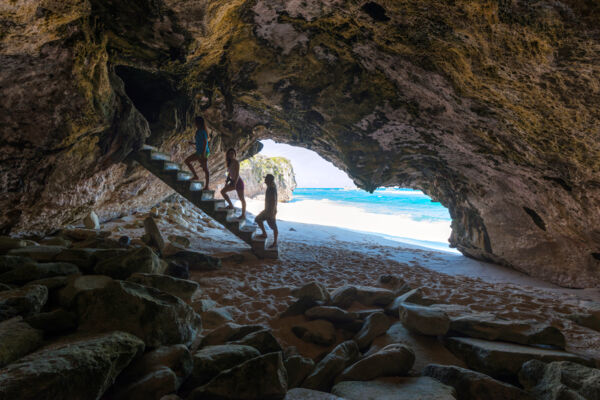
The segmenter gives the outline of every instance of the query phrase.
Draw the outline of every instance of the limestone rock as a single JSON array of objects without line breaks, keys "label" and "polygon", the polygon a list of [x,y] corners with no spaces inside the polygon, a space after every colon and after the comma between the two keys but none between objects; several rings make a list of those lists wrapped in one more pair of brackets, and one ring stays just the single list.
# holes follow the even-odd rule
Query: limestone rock
[{"label": "limestone rock", "polygon": [[191,374],[185,383],[185,388],[192,389],[204,385],[217,375],[222,371],[227,370],[253,358],[260,356],[260,353],[255,347],[233,344],[223,345],[207,346],[197,351],[193,356],[193,369]]},{"label": "limestone rock", "polygon": [[26,318],[25,321],[34,328],[42,331],[48,335],[64,334],[64,333],[75,330],[77,327],[77,318],[75,314],[62,309],[57,309],[52,311],[43,313],[39,313]]},{"label": "limestone rock", "polygon": [[557,361],[570,361],[590,366],[593,365],[591,361],[581,356],[558,350],[549,350],[502,342],[495,342],[479,339],[450,337],[446,339],[446,346],[458,357],[463,359],[469,368],[507,382],[516,382],[517,375],[522,366],[526,361],[534,359],[546,362]]},{"label": "limestone rock", "polygon": [[395,296],[393,292],[387,289],[372,287],[347,285],[336,289],[331,295],[331,304],[343,308],[347,308],[355,301],[367,306],[386,306],[394,300]]},{"label": "limestone rock", "polygon": [[328,346],[335,342],[336,338],[335,328],[331,322],[324,320],[314,320],[295,325],[291,328],[292,332],[299,338],[307,342],[314,343],[319,345]]},{"label": "limestone rock", "polygon": [[177,377],[173,371],[166,367],[161,367],[148,374],[137,381],[120,390],[116,391],[113,397],[116,400],[137,400],[160,399],[164,396],[176,392],[179,386]]},{"label": "limestone rock", "polygon": [[356,300],[358,291],[356,287],[351,285],[346,285],[335,289],[331,294],[331,305],[342,308],[348,308]]},{"label": "limestone rock", "polygon": [[137,358],[119,375],[117,382],[122,388],[125,383],[136,382],[151,374],[156,371],[166,368],[173,372],[177,380],[176,387],[178,388],[191,373],[193,368],[193,361],[191,353],[185,345],[173,345],[171,346],[163,346],[148,352]]},{"label": "limestone rock", "polygon": [[144,226],[146,235],[150,238],[150,244],[155,246],[161,253],[165,247],[165,242],[159,229],[154,219],[149,215],[144,221]]},{"label": "limestone rock", "polygon": [[412,367],[415,360],[415,355],[412,349],[402,344],[390,344],[382,349],[361,359],[344,370],[342,374],[338,377],[336,381],[366,381],[375,379],[380,377],[397,376],[405,376]]},{"label": "limestone rock", "polygon": [[546,323],[539,323],[535,321],[521,321],[505,320],[490,318],[486,318],[476,314],[463,316],[451,319],[450,330],[466,336],[490,340],[504,341],[528,345],[533,345],[538,344],[554,346],[563,349],[565,348],[565,339],[560,330]]},{"label": "limestone rock", "polygon": [[268,157],[258,154],[250,158],[245,160],[240,163],[240,175],[244,182],[245,186],[245,195],[250,198],[260,196],[265,194],[266,187],[264,180],[266,174],[272,174],[275,179],[275,183],[277,187],[278,201],[283,202],[289,202],[292,198],[292,193],[296,186],[294,171],[291,162],[287,159],[283,157]]},{"label": "limestone rock", "polygon": [[318,363],[312,373],[306,378],[302,384],[302,388],[324,391],[330,391],[336,377],[341,373],[358,358],[360,353],[356,342],[351,340],[342,343],[337,346]]},{"label": "limestone rock", "polygon": [[288,391],[285,396],[284,400],[345,400],[339,397],[328,393],[302,388],[296,388]]},{"label": "limestone rock", "polygon": [[148,347],[155,347],[174,344],[191,344],[197,333],[200,321],[191,307],[176,297],[155,289],[129,282],[113,281],[101,288],[83,291],[78,294],[74,300],[79,320],[79,329],[85,332],[104,332],[114,330],[121,330],[135,335],[144,340]]},{"label": "limestone rock", "polygon": [[45,286],[37,285],[31,285],[22,288],[9,290],[0,292],[0,321],[19,315],[20,315],[25,317],[39,312],[45,304],[48,298],[48,290]]},{"label": "limestone rock", "polygon": [[339,323],[352,322],[358,318],[355,313],[350,313],[338,307],[328,306],[318,306],[306,310],[304,314],[307,318],[312,319],[322,319],[327,320],[333,323]]},{"label": "limestone rock", "polygon": [[0,370],[0,399],[41,400],[99,399],[114,381],[116,377],[129,363],[132,359],[143,351],[144,345],[142,341],[131,335],[121,332],[111,332],[106,334],[66,341],[46,347],[19,360]]},{"label": "limestone rock", "polygon": [[291,303],[288,307],[282,314],[281,312],[280,318],[283,318],[298,315],[304,314],[308,309],[320,306],[323,302],[316,301],[309,297],[303,297]]},{"label": "limestone rock", "polygon": [[209,271],[216,270],[221,268],[221,260],[217,258],[199,252],[188,250],[180,250],[173,254],[168,256],[167,259],[171,262],[175,262],[180,265],[186,266],[189,270],[204,271]]},{"label": "limestone rock", "polygon": [[190,305],[192,296],[200,287],[198,283],[194,281],[175,278],[165,275],[141,273],[134,273],[126,280],[146,286],[152,287],[180,298]]},{"label": "limestone rock", "polygon": [[99,219],[97,215],[94,211],[92,211],[83,219],[83,223],[86,229],[100,229],[100,224]]},{"label": "limestone rock", "polygon": [[452,400],[456,399],[454,389],[441,383],[434,379],[427,377],[419,377],[417,378],[398,378],[394,382],[380,381],[349,381],[341,382],[335,385],[332,390],[332,394],[342,397],[348,400],[410,400],[421,399]]},{"label": "limestone rock", "polygon": [[401,295],[396,297],[385,309],[386,313],[393,316],[397,316],[399,314],[401,305],[405,303],[411,303],[426,306],[433,305],[435,301],[424,296],[421,288],[417,288],[408,291]]},{"label": "limestone rock", "polygon": [[526,392],[514,386],[496,380],[484,374],[455,366],[450,366],[431,364],[426,367],[423,371],[423,375],[433,378],[455,389],[457,394],[457,398],[464,400],[477,400],[481,399],[492,400],[532,400],[533,398]]},{"label": "limestone rock", "polygon": [[259,356],[246,361],[230,369],[224,370],[206,384],[194,390],[187,399],[194,400],[201,400],[213,398],[225,399],[272,400],[283,399],[287,390],[287,378],[282,358],[282,354],[278,352]]},{"label": "limestone rock", "polygon": [[375,338],[385,333],[391,325],[391,323],[388,318],[383,312],[379,312],[370,315],[365,321],[361,329],[354,338],[360,350],[363,351],[368,348]]},{"label": "limestone rock", "polygon": [[288,378],[288,388],[295,388],[301,385],[304,380],[313,370],[315,366],[314,361],[309,358],[304,357],[296,354],[286,357],[284,361],[284,365],[286,369]]},{"label": "limestone rock", "polygon": [[568,317],[576,323],[580,325],[600,332],[600,305],[596,305],[598,306],[590,309],[585,313],[572,314]]},{"label": "limestone rock", "polygon": [[30,246],[14,249],[9,251],[8,255],[16,256],[27,257],[36,261],[41,262],[49,262],[53,261],[58,254],[65,250],[65,248],[60,246]]},{"label": "limestone rock", "polygon": [[71,246],[72,245],[72,241],[65,238],[61,236],[54,236],[52,237],[48,237],[40,241],[40,244],[45,245],[52,245],[59,246],[67,248]]},{"label": "limestone rock", "polygon": [[269,329],[265,329],[253,332],[252,332],[239,339],[235,341],[229,342],[232,344],[244,345],[253,347],[257,349],[261,354],[265,354],[275,352],[281,352],[282,348],[280,344]]},{"label": "limestone rock", "polygon": [[80,272],[76,265],[60,262],[52,262],[50,263],[29,263],[13,269],[0,275],[0,282],[10,284],[24,284],[31,281],[58,276],[65,276],[69,275],[80,274]]},{"label": "limestone rock", "polygon": [[80,248],[70,248],[62,251],[55,257],[55,261],[60,262],[65,262],[73,264],[78,266],[83,273],[89,274],[93,273],[93,269],[96,263],[98,258],[96,249]]},{"label": "limestone rock", "polygon": [[134,273],[145,273],[154,274],[162,272],[160,260],[151,248],[145,246],[139,248],[133,249],[125,254],[99,261],[94,268],[95,274],[107,275],[115,279],[126,279]]},{"label": "limestone rock", "polygon": [[0,274],[3,274],[12,270],[19,267],[29,264],[34,264],[35,261],[28,257],[23,256],[3,255],[0,258]]},{"label": "limestone rock", "polygon": [[600,399],[600,369],[589,368],[582,365],[566,361],[561,361],[546,363],[536,360],[530,360],[523,365],[519,375],[519,381],[527,391],[531,393],[536,399],[550,400],[571,399],[578,399],[595,400]]},{"label": "limestone rock", "polygon": [[173,243],[182,246],[186,248],[190,247],[191,243],[189,239],[187,237],[179,235],[169,235],[168,239]]},{"label": "limestone rock", "polygon": [[6,236],[0,236],[0,254],[3,254],[11,250],[20,248],[28,246],[27,245],[27,243],[23,240]]},{"label": "limestone rock", "polygon": [[437,335],[444,335],[448,332],[450,325],[450,320],[445,312],[430,307],[426,307],[405,303],[400,306],[399,316],[401,321],[407,328],[424,335],[436,336]]},{"label": "limestone rock", "polygon": [[228,322],[233,322],[233,318],[228,309],[224,307],[214,307],[209,310],[200,313],[203,323],[203,327],[206,329],[213,329],[218,327]]},{"label": "limestone rock", "polygon": [[299,299],[305,298],[313,300],[317,302],[321,301],[327,304],[330,300],[330,295],[325,286],[317,282],[313,281],[301,287],[292,290],[292,295]]},{"label": "limestone rock", "polygon": [[201,343],[202,347],[207,346],[224,344],[230,341],[235,341],[241,339],[251,333],[267,329],[262,325],[241,325],[233,323],[227,323],[210,332],[204,337]]},{"label": "limestone rock", "polygon": [[21,317],[17,317],[1,322],[0,323],[0,368],[24,356],[37,349],[42,344],[43,338],[42,332],[34,328],[27,323],[23,321]]},{"label": "limestone rock", "polygon": [[111,277],[104,275],[85,275],[81,276],[76,276],[69,278],[68,282],[65,287],[60,290],[59,295],[59,301],[62,306],[68,307],[76,296],[81,292],[103,288],[113,281]]}]

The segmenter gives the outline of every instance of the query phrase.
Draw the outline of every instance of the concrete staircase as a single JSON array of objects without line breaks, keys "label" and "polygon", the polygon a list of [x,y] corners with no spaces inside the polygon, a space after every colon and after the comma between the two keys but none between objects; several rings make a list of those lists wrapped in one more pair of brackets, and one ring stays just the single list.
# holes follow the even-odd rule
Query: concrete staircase
[{"label": "concrete staircase", "polygon": [[254,253],[260,258],[278,258],[278,249],[265,249],[265,240],[256,237],[255,233],[257,226],[244,219],[235,216],[236,210],[225,209],[226,205],[224,200],[214,199],[214,190],[204,190],[202,182],[191,180],[193,174],[182,170],[182,166],[176,162],[172,162],[169,155],[161,152],[155,147],[144,145],[141,151],[134,155],[135,160],[185,198],[221,224],[239,238],[250,245]]}]

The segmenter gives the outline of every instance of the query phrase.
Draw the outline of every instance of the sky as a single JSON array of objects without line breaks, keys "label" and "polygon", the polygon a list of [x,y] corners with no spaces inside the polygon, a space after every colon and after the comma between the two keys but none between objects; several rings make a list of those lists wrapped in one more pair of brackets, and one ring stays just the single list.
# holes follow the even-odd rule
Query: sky
[{"label": "sky", "polygon": [[269,157],[274,157],[278,156],[287,158],[291,161],[295,174],[296,181],[299,188],[335,188],[348,187],[352,188],[356,187],[348,175],[321,157],[314,151],[285,144],[277,143],[270,139],[261,141],[264,147],[259,154]]}]

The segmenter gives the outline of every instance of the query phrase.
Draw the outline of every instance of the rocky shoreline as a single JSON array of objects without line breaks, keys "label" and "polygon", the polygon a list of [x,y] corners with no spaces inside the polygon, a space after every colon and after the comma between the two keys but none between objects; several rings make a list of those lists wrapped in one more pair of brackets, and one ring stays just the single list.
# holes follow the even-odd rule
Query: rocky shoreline
[{"label": "rocky shoreline", "polygon": [[[289,242],[282,260],[264,262],[241,250],[198,252],[184,233],[194,229],[205,242],[221,228],[176,197],[148,211],[102,225],[103,229],[65,228],[50,236],[33,240],[1,237],[0,247],[0,399],[290,399],[411,399],[415,398],[464,399],[554,399],[558,392],[590,399],[600,395],[600,349],[600,305],[571,298],[555,299],[544,290],[506,285],[493,285],[469,278],[447,276],[415,266],[406,269],[380,257],[380,264],[365,253],[328,254],[326,249],[314,246],[321,266],[317,267]],[[343,272],[357,264],[363,261],[354,277]],[[169,233],[165,227],[177,228],[181,234]]]}]

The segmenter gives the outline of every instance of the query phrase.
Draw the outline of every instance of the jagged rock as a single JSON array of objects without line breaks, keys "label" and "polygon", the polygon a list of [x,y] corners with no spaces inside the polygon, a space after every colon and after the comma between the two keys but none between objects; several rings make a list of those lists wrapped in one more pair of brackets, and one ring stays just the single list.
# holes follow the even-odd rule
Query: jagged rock
[{"label": "jagged rock", "polygon": [[455,366],[451,366],[431,364],[426,367],[423,371],[423,375],[433,378],[445,384],[454,388],[457,394],[457,398],[463,400],[478,400],[482,399],[491,400],[532,400],[533,398],[526,392],[516,387],[494,379],[487,375],[470,370]]},{"label": "jagged rock", "polygon": [[68,307],[76,296],[81,292],[103,288],[113,281],[111,277],[104,275],[84,275],[82,276],[76,276],[69,278],[68,282],[64,288],[59,291],[59,301],[62,306]]},{"label": "jagged rock", "polygon": [[344,400],[344,399],[328,393],[308,389],[300,388],[296,388],[288,391],[285,396],[284,400]]},{"label": "jagged rock", "polygon": [[390,344],[382,349],[361,359],[344,370],[335,381],[363,381],[372,380],[380,377],[397,376],[405,376],[412,367],[415,360],[415,355],[412,349],[402,344]]},{"label": "jagged rock", "polygon": [[262,325],[240,325],[233,323],[227,323],[210,332],[202,339],[201,346],[207,346],[225,344],[226,342],[239,340],[251,333],[267,329]]},{"label": "jagged rock", "polygon": [[116,400],[137,400],[160,399],[164,396],[176,392],[179,386],[177,377],[173,371],[166,367],[161,367],[148,374],[137,381],[120,390],[116,390],[112,397]]},{"label": "jagged rock", "polygon": [[303,322],[299,324],[295,325],[291,328],[292,332],[299,338],[307,342],[314,343],[319,345],[328,346],[332,344],[336,341],[336,335],[335,328],[331,322],[323,320],[312,320],[314,321]]},{"label": "jagged rock", "polygon": [[21,317],[17,317],[0,322],[0,368],[28,354],[38,348],[42,344],[43,338],[42,332],[34,328],[27,323],[23,321]]},{"label": "jagged rock", "polygon": [[384,381],[349,381],[341,382],[335,385],[332,390],[332,394],[342,397],[348,400],[407,400],[424,399],[447,400],[456,400],[454,389],[434,379],[426,377],[420,377],[416,378],[398,378],[392,382]]},{"label": "jagged rock", "polygon": [[20,248],[25,247],[27,247],[27,243],[23,240],[6,236],[0,236],[0,254],[3,254],[11,250]]},{"label": "jagged rock", "polygon": [[399,316],[400,320],[407,328],[424,335],[436,336],[437,335],[444,335],[448,332],[450,325],[450,320],[445,312],[430,307],[426,307],[405,303],[400,306]]},{"label": "jagged rock", "polygon": [[31,281],[58,276],[64,276],[78,274],[81,273],[76,265],[62,262],[52,262],[50,263],[29,263],[15,268],[0,275],[0,282],[8,284],[24,284]]},{"label": "jagged rock", "polygon": [[92,211],[83,219],[83,223],[86,229],[100,229],[100,224],[99,219],[97,215],[94,211]]},{"label": "jagged rock", "polygon": [[25,317],[39,312],[46,303],[48,296],[48,290],[45,286],[37,285],[30,285],[25,287],[17,289],[13,289],[0,292],[0,321],[20,315]]},{"label": "jagged rock", "polygon": [[233,322],[233,318],[227,308],[221,307],[214,307],[211,309],[200,313],[203,323],[203,327],[206,329],[213,329],[218,327],[228,322]]},{"label": "jagged rock", "polygon": [[333,323],[340,323],[351,322],[359,318],[355,313],[351,313],[338,307],[330,306],[318,306],[309,309],[305,311],[304,315],[310,319],[322,319],[327,320]]},{"label": "jagged rock", "polygon": [[302,384],[302,388],[324,391],[330,391],[336,377],[341,373],[358,358],[360,353],[357,344],[353,340],[349,340],[338,345],[317,364],[311,374],[306,378]]},{"label": "jagged rock", "polygon": [[425,306],[429,306],[436,303],[435,301],[424,296],[423,292],[421,288],[417,288],[408,291],[401,295],[396,297],[385,309],[385,312],[392,316],[396,316],[399,314],[401,305],[405,303],[411,303],[420,305]]},{"label": "jagged rock", "polygon": [[57,309],[50,312],[35,314],[25,319],[26,322],[34,328],[40,330],[49,335],[63,334],[66,332],[75,330],[77,327],[77,318],[75,314],[62,309]]},{"label": "jagged rock", "polygon": [[118,255],[104,260],[98,261],[94,269],[95,274],[107,275],[115,279],[126,279],[134,273],[143,273],[156,274],[162,272],[162,266],[158,257],[151,248],[146,246],[133,249],[122,255]]},{"label": "jagged rock", "polygon": [[363,351],[368,348],[375,338],[385,333],[391,325],[391,323],[388,318],[384,313],[381,312],[375,313],[367,317],[360,331],[355,335],[354,339],[358,345],[359,349]]},{"label": "jagged rock", "polygon": [[310,299],[316,302],[324,302],[326,305],[330,300],[330,295],[325,286],[317,282],[313,281],[301,287],[292,290],[292,295],[299,299],[304,299],[302,298]]},{"label": "jagged rock", "polygon": [[161,253],[165,247],[165,242],[159,229],[156,223],[152,217],[148,216],[144,221],[144,227],[146,235],[150,238],[150,244],[155,246]]},{"label": "jagged rock", "polygon": [[206,384],[194,390],[187,399],[192,400],[201,400],[214,398],[223,399],[256,399],[275,400],[284,398],[287,390],[287,378],[285,369],[283,364],[281,351],[259,356],[246,361],[230,369],[224,370]]},{"label": "jagged rock", "polygon": [[58,254],[65,250],[65,248],[60,246],[29,246],[15,249],[9,251],[7,255],[26,257],[39,262],[49,262],[53,261]]},{"label": "jagged rock", "polygon": [[144,346],[143,342],[134,336],[121,332],[111,332],[106,334],[64,341],[44,348],[21,359],[0,370],[0,399],[41,400],[99,399],[119,374],[129,363],[132,359],[143,352]]},{"label": "jagged rock", "polygon": [[468,367],[501,380],[509,382],[515,382],[519,371],[522,365],[528,360],[535,359],[546,362],[557,361],[570,361],[590,366],[592,364],[590,360],[580,356],[563,351],[557,350],[549,350],[502,342],[495,342],[479,339],[450,337],[446,339],[446,346],[454,354],[465,361]]},{"label": "jagged rock", "polygon": [[304,380],[313,370],[315,366],[314,361],[310,359],[297,354],[291,355],[285,358],[284,365],[286,369],[288,378],[288,388],[295,388],[301,385]]},{"label": "jagged rock", "polygon": [[75,297],[74,301],[79,320],[79,329],[85,332],[104,332],[114,330],[119,330],[131,333],[143,339],[148,347],[156,347],[173,344],[191,344],[195,337],[199,328],[200,321],[196,314],[191,307],[176,297],[158,290],[130,282],[118,281],[111,281],[101,288],[82,291]]},{"label": "jagged rock", "polygon": [[523,364],[522,368],[519,373],[519,381],[527,391],[531,393],[536,399],[550,400],[573,399],[577,399],[596,400],[600,399],[600,369],[590,368],[574,363],[566,361],[561,361],[546,363],[536,360],[531,360]]},{"label": "jagged rock", "polygon": [[323,302],[316,301],[309,297],[303,297],[293,302],[290,306],[289,304],[288,308],[279,316],[282,318],[303,314],[307,310],[321,305]]},{"label": "jagged rock", "polygon": [[260,352],[253,347],[249,346],[234,344],[207,346],[196,352],[193,356],[193,369],[190,376],[185,383],[185,388],[192,389],[204,385],[221,372],[231,368],[253,358],[260,356]]},{"label": "jagged rock", "polygon": [[175,278],[164,275],[141,273],[134,273],[126,280],[128,281],[155,288],[178,297],[187,303],[191,303],[192,296],[199,289],[200,285],[194,281]]},{"label": "jagged rock", "polygon": [[528,345],[540,344],[554,346],[563,349],[565,348],[565,339],[560,330],[546,323],[539,323],[535,321],[524,321],[504,320],[492,318],[486,318],[485,316],[474,314],[476,315],[466,315],[451,319],[450,326],[450,331],[463,335],[471,337],[484,339],[510,342]]},{"label": "jagged rock", "polygon": [[204,271],[209,271],[216,270],[221,268],[221,259],[207,255],[199,252],[188,250],[181,250],[167,257],[170,262],[174,262],[180,265],[187,266],[189,270]]},{"label": "jagged rock", "polygon": [[273,352],[278,352],[282,351],[282,347],[274,336],[269,329],[264,329],[259,331],[249,333],[242,338],[238,340],[230,342],[232,344],[244,345],[253,347],[257,349],[261,354],[265,354]]}]

